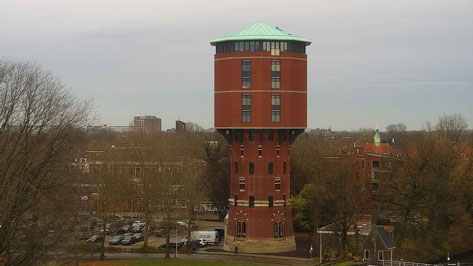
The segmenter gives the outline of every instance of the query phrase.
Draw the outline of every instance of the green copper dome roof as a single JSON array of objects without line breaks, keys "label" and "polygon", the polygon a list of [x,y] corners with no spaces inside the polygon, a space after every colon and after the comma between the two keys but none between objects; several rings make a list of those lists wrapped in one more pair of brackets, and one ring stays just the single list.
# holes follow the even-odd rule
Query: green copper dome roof
[{"label": "green copper dome roof", "polygon": [[219,42],[232,41],[257,40],[266,40],[289,41],[297,41],[306,43],[306,45],[310,45],[312,41],[287,32],[277,27],[261,22],[258,22],[254,24],[240,30],[231,34],[225,36],[211,41],[211,45],[214,45]]},{"label": "green copper dome roof", "polygon": [[376,133],[374,137],[374,142],[375,146],[380,146],[381,142],[381,138],[379,134],[378,130],[376,130]]}]

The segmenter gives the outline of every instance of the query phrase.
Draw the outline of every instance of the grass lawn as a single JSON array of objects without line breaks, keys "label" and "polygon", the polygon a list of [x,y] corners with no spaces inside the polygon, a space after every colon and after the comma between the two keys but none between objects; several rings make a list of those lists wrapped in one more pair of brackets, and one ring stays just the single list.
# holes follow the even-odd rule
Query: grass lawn
[{"label": "grass lawn", "polygon": [[245,262],[218,261],[198,259],[160,259],[149,259],[127,260],[119,260],[103,261],[83,262],[78,265],[83,266],[121,266],[125,265],[140,266],[164,265],[168,266],[185,266],[189,265],[196,266],[218,266],[222,265],[227,266],[253,266],[270,265],[268,264],[261,264]]},{"label": "grass lawn", "polygon": [[354,265],[358,264],[352,261],[347,261],[343,262],[340,262],[332,265],[335,266],[347,266]]}]

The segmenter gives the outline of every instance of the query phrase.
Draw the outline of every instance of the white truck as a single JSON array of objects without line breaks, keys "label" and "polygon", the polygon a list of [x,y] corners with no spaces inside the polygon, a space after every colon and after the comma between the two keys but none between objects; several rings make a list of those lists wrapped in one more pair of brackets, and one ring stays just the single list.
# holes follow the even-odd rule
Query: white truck
[{"label": "white truck", "polygon": [[[191,234],[191,241],[199,240],[203,240],[206,244],[215,245],[219,243],[219,233],[216,231],[192,231]],[[182,239],[182,242],[187,242],[187,237]]]}]

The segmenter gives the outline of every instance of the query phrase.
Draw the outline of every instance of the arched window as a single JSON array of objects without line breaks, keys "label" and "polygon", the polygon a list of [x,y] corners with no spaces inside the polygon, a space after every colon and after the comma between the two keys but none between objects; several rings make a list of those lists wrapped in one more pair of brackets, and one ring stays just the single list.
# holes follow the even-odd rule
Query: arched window
[{"label": "arched window", "polygon": [[283,231],[283,222],[280,222],[279,225],[279,237],[283,237],[284,236]]},{"label": "arched window", "polygon": [[273,225],[273,234],[274,238],[282,237],[284,236],[283,227],[284,226],[283,222],[274,222]]},{"label": "arched window", "polygon": [[370,260],[370,250],[369,249],[365,249],[364,254],[364,259],[366,260]]},{"label": "arched window", "polygon": [[238,222],[237,223],[236,233],[237,237],[241,237],[241,224],[242,223]]},{"label": "arched window", "polygon": [[242,237],[246,237],[246,222],[242,222]]}]

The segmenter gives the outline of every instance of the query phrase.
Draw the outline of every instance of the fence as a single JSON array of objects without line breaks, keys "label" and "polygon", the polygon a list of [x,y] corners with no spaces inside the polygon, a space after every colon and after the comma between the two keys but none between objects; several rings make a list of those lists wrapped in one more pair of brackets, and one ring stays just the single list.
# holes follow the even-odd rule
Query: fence
[{"label": "fence", "polygon": [[461,262],[453,263],[445,263],[433,264],[419,263],[413,262],[384,260],[383,259],[382,264],[384,266],[473,266],[473,263],[459,263]]}]

